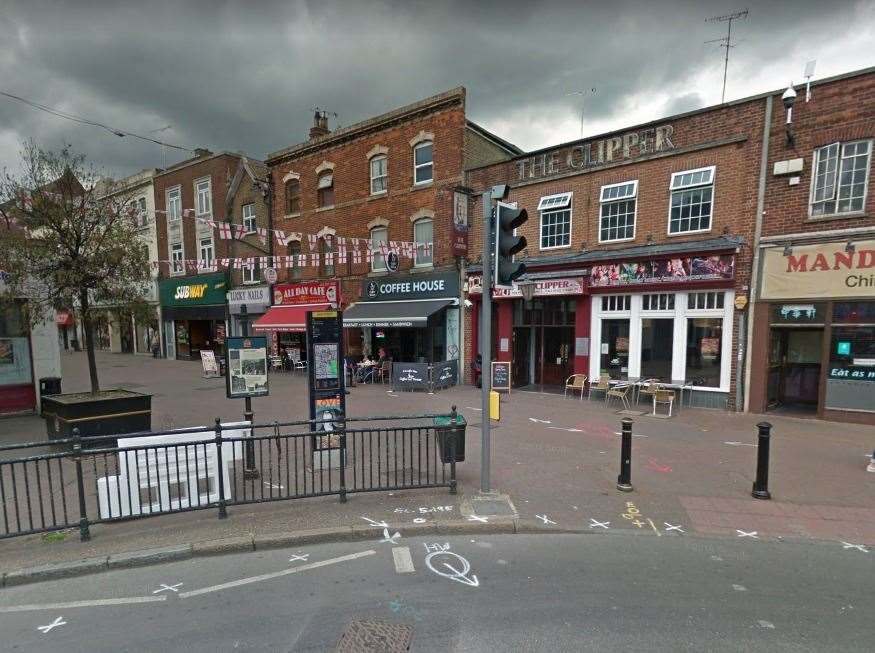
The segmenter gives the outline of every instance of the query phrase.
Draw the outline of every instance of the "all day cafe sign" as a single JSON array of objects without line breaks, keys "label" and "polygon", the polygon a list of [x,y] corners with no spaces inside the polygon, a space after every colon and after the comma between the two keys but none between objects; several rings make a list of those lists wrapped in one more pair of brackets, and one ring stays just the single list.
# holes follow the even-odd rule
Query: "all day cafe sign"
[{"label": "all day cafe sign", "polygon": [[767,249],[764,256],[762,299],[791,299],[803,296],[807,298],[860,297],[875,297],[875,240],[854,242],[849,248],[846,241],[802,246],[792,246],[785,255],[783,247]]}]

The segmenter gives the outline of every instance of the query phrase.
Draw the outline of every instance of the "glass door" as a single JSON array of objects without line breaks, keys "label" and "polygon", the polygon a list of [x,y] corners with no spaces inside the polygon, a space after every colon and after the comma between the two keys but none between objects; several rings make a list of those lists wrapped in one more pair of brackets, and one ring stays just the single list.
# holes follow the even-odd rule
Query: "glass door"
[{"label": "glass door", "polygon": [[612,379],[628,379],[630,319],[602,319],[601,324],[600,365],[600,374],[610,374]]},{"label": "glass door", "polygon": [[531,335],[532,327],[517,327],[513,329],[513,347],[512,380],[513,386],[524,386],[530,384],[531,366],[531,346],[532,342]]}]

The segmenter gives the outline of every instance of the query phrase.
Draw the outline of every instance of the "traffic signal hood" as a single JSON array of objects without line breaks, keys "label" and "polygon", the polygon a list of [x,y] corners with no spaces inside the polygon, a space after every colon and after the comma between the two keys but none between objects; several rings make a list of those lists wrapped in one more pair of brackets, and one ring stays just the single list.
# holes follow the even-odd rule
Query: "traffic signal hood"
[{"label": "traffic signal hood", "polygon": [[493,277],[495,286],[511,287],[514,280],[526,273],[526,267],[524,263],[514,261],[513,256],[524,249],[527,245],[526,237],[514,235],[514,231],[528,220],[528,215],[525,209],[514,208],[499,202],[496,211],[496,220],[495,239],[496,243],[495,266]]}]

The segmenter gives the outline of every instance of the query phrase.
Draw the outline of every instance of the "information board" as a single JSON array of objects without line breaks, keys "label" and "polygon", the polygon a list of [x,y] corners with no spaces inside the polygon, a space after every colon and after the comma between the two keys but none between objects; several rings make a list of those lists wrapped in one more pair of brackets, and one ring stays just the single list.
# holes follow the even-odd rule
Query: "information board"
[{"label": "information board", "polygon": [[[307,328],[309,416],[314,421],[312,428],[314,432],[313,447],[314,452],[340,449],[339,435],[331,435],[344,427],[343,419],[345,415],[345,382],[342,363],[343,359],[342,311],[308,311],[307,316]],[[337,455],[317,459],[314,453],[314,465],[336,467],[342,463]]]},{"label": "information board", "polygon": [[511,363],[508,361],[493,361],[491,364],[491,386],[493,390],[511,392]]},{"label": "information board", "polygon": [[226,390],[228,398],[239,398],[265,396],[269,394],[267,367],[267,340],[265,336],[249,336],[247,337],[228,337],[226,343],[227,368],[226,379]]}]

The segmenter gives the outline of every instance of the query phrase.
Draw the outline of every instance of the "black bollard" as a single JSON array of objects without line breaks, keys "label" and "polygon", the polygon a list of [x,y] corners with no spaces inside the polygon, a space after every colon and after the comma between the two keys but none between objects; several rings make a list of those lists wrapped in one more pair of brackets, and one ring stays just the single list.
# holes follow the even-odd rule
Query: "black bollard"
[{"label": "black bollard", "polygon": [[756,479],[753,485],[752,495],[754,498],[767,500],[771,498],[768,488],[769,459],[770,451],[770,431],[772,427],[770,423],[764,421],[757,424],[758,430],[758,440],[757,463]]},{"label": "black bollard", "polygon": [[629,492],[634,491],[631,482],[631,460],[632,438],[632,427],[633,421],[629,418],[623,418],[621,421],[621,445],[620,468],[620,473],[618,477],[617,489],[624,492]]}]

